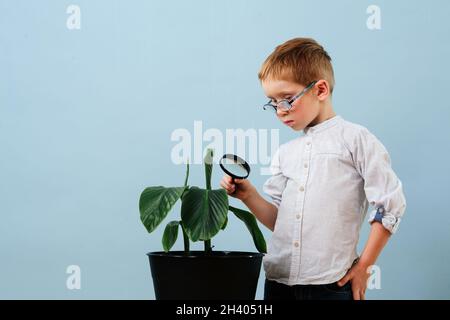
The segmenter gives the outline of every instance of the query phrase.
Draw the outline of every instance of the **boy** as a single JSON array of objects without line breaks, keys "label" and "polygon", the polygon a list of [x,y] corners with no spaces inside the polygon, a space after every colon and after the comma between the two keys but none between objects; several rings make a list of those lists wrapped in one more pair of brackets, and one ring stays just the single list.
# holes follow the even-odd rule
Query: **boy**
[{"label": "boy", "polygon": [[[279,120],[296,131],[303,130],[305,134],[280,146],[273,157],[271,165],[272,176],[265,182],[263,189],[273,202],[266,201],[248,180],[233,180],[225,174],[220,184],[230,195],[243,201],[256,218],[273,232],[263,263],[266,274],[264,299],[315,299],[354,300],[365,299],[365,292],[369,276],[368,269],[376,260],[391,234],[396,231],[406,206],[401,182],[391,168],[389,155],[382,143],[364,127],[344,120],[333,111],[331,97],[334,85],[334,75],[330,56],[314,39],[296,38],[278,46],[262,65],[259,76],[264,91],[270,100],[263,108],[275,112]],[[370,203],[375,209],[370,215],[371,231],[364,249],[359,258],[356,252],[360,229]]]}]

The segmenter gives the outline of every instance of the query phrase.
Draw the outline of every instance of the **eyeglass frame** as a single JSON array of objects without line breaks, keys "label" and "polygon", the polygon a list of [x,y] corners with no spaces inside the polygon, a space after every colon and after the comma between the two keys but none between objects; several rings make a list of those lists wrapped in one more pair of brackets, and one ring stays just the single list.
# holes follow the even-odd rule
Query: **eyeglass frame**
[{"label": "eyeglass frame", "polygon": [[272,103],[272,99],[267,103],[263,105],[263,110],[267,110],[268,107],[272,107],[275,114],[278,110],[279,106],[279,104],[284,102],[288,104],[288,107],[284,108],[282,107],[283,112],[284,111],[288,111],[292,109],[292,103],[299,99],[311,89],[320,80],[315,80],[305,87],[301,92],[297,94],[289,100],[285,99],[283,99],[278,102],[274,106]]}]

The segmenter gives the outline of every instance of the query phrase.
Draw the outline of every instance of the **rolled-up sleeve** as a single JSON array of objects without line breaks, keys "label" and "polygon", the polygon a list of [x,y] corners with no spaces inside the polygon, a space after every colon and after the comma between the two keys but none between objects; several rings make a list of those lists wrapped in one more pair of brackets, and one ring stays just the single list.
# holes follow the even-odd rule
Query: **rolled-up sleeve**
[{"label": "rolled-up sleeve", "polygon": [[382,217],[382,225],[392,234],[396,232],[406,207],[406,202],[402,188],[401,182],[391,167],[391,159],[384,145],[371,133],[366,128],[357,135],[354,158],[358,170],[364,181],[364,188],[367,200],[375,208],[369,215],[369,223],[373,222],[375,218],[377,210],[381,207]]},{"label": "rolled-up sleeve", "polygon": [[271,199],[273,204],[278,208],[281,202],[283,190],[284,190],[286,186],[287,178],[283,174],[280,165],[280,148],[274,154],[271,161],[270,169],[272,176],[264,182],[263,189],[264,193],[268,195]]}]

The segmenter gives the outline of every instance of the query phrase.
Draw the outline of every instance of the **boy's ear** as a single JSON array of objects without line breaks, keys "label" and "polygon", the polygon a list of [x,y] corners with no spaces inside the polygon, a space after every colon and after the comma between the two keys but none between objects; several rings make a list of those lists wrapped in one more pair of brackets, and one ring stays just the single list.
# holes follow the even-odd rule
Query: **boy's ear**
[{"label": "boy's ear", "polygon": [[331,94],[330,89],[329,83],[325,80],[322,79],[317,82],[315,86],[316,89],[315,92],[319,100],[322,101],[326,100],[330,95]]}]

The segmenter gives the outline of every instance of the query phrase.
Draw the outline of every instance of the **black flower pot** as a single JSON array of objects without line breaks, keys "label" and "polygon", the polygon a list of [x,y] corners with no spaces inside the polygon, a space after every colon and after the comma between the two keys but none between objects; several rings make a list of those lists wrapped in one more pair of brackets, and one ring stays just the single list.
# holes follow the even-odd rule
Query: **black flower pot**
[{"label": "black flower pot", "polygon": [[208,253],[201,251],[191,251],[187,254],[182,251],[174,251],[172,252],[154,252],[148,253],[155,294],[157,300],[226,300],[254,300],[260,271],[263,254],[248,252],[231,252],[215,251]]}]

